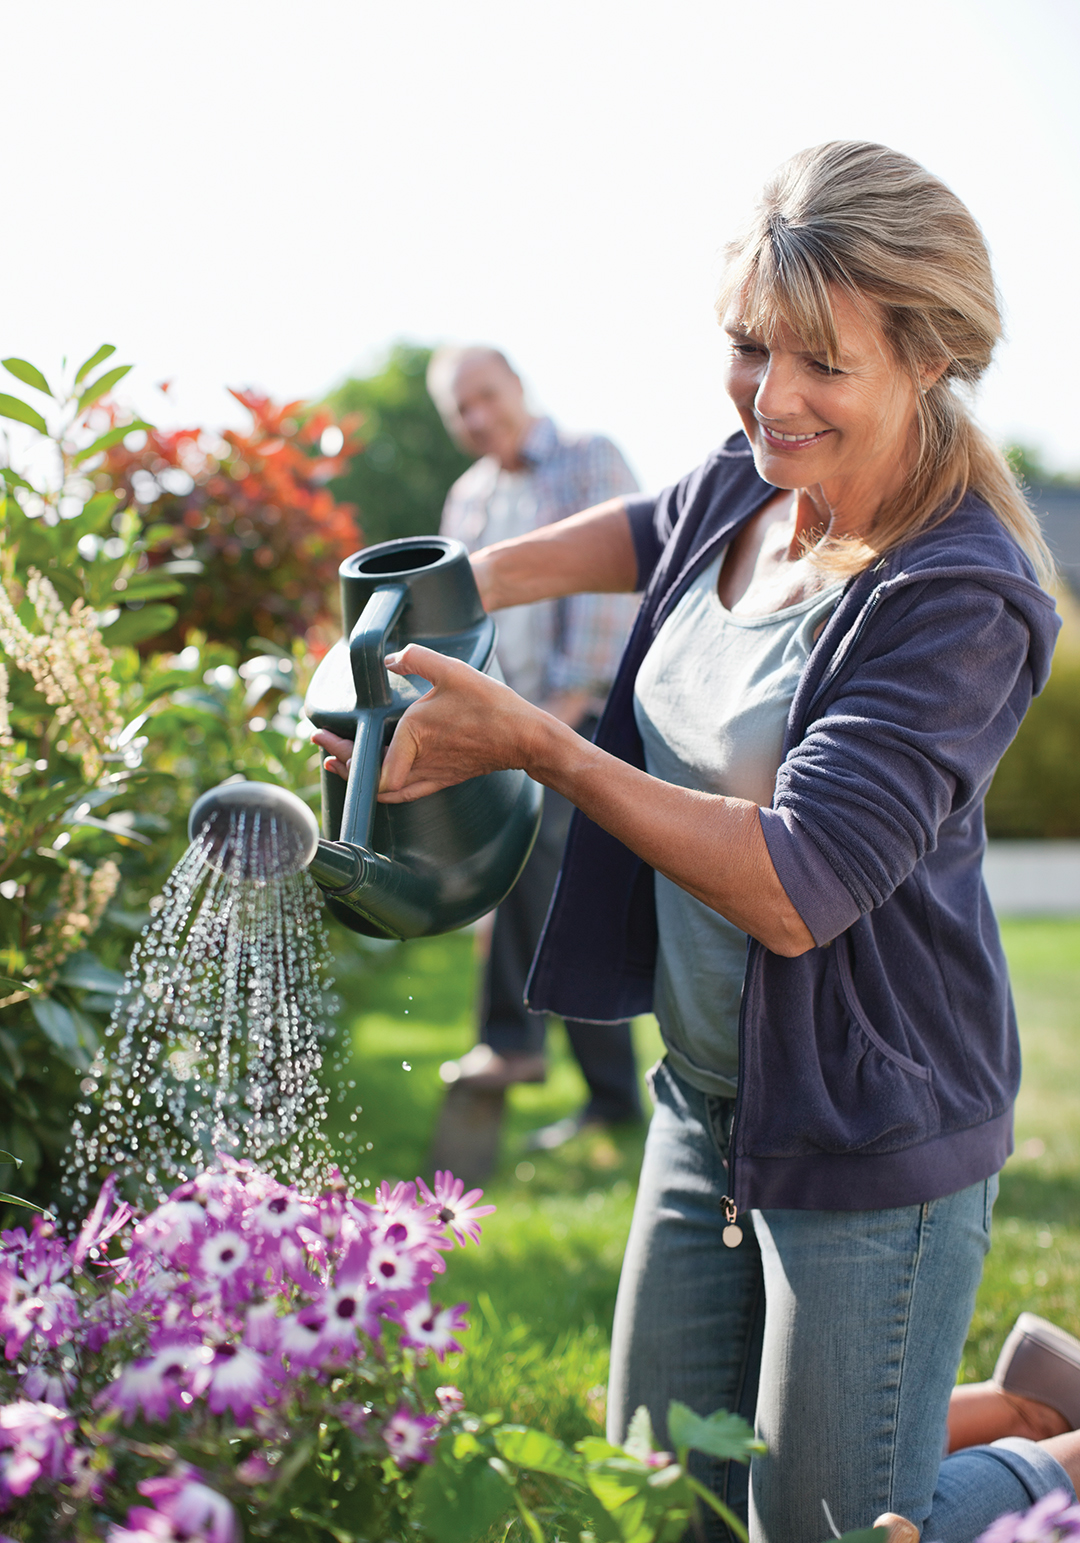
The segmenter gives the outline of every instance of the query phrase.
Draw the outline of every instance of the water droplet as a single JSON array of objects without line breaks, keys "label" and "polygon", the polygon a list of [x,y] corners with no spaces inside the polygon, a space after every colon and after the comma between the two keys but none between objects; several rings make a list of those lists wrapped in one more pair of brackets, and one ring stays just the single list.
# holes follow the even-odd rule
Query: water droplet
[{"label": "water droplet", "polygon": [[234,818],[211,868],[206,838],[194,841],[151,906],[151,919],[138,941],[106,1035],[113,1043],[100,1053],[80,1089],[91,1099],[84,1120],[75,1122],[64,1174],[65,1193],[87,1194],[92,1176],[111,1167],[143,1190],[143,1198],[158,1200],[226,1149],[305,1183],[319,1184],[332,1163],[325,1131],[327,1094],[318,1081],[324,1051],[330,957],[318,892],[306,873],[281,877],[274,831],[246,830],[244,815]]},{"label": "water droplet", "polygon": [[402,1068],[407,1072],[412,1070],[411,1064],[406,1061],[402,1061]]}]

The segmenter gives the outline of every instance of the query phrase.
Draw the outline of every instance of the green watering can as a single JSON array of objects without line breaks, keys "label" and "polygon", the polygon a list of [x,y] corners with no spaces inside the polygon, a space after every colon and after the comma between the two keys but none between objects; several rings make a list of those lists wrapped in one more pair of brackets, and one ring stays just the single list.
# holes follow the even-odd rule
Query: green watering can
[{"label": "green watering can", "polygon": [[501,903],[517,879],[535,841],[543,790],[521,770],[498,770],[405,804],[379,805],[376,795],[383,753],[404,710],[430,688],[421,678],[389,675],[383,656],[414,641],[497,676],[495,623],[483,610],[464,545],[431,535],[373,545],[346,559],[339,569],[345,635],[327,654],[313,676],[304,711],[315,726],[355,741],[348,781],[322,771],[322,836],[308,806],[288,790],[267,783],[229,782],[203,795],[190,812],[189,835],[206,843],[208,861],[243,879],[261,879],[307,868],[323,891],[329,911],[352,930],[374,937],[395,939],[444,933],[472,922]]}]

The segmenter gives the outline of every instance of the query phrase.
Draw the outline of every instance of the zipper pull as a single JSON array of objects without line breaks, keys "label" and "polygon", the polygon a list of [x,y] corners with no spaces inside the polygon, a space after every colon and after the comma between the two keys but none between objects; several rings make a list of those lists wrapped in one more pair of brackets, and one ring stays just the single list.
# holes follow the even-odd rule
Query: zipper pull
[{"label": "zipper pull", "polygon": [[726,1224],[722,1233],[722,1241],[727,1248],[736,1248],[741,1244],[743,1237],[743,1230],[737,1223],[738,1208],[732,1198],[724,1195],[720,1202],[724,1212]]}]

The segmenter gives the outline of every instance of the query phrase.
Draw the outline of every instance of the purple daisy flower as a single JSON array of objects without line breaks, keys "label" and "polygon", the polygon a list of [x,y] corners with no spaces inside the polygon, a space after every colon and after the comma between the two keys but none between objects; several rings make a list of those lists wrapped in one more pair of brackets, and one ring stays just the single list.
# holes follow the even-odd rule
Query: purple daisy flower
[{"label": "purple daisy flower", "polygon": [[228,1500],[203,1482],[199,1470],[182,1463],[173,1474],[141,1481],[138,1486],[140,1493],[153,1501],[159,1513],[167,1518],[182,1536],[204,1538],[210,1543],[238,1543],[239,1531],[233,1507]]},{"label": "purple daisy flower", "polygon": [[442,1308],[440,1304],[432,1304],[426,1297],[407,1308],[401,1315],[402,1342],[418,1348],[431,1350],[440,1361],[450,1352],[460,1352],[462,1347],[453,1335],[467,1328],[464,1314],[469,1304],[462,1302],[451,1308]]},{"label": "purple daisy flower", "polygon": [[434,1189],[430,1191],[422,1179],[417,1181],[426,1200],[436,1207],[440,1222],[450,1228],[460,1245],[464,1246],[468,1237],[478,1243],[482,1234],[478,1219],[495,1211],[494,1204],[481,1207],[474,1203],[483,1196],[483,1190],[476,1188],[465,1193],[463,1181],[454,1177],[450,1171],[439,1170],[435,1175]]},{"label": "purple daisy flower", "polygon": [[414,1415],[403,1408],[397,1411],[383,1427],[382,1434],[387,1447],[397,1465],[404,1469],[418,1462],[431,1462],[432,1450],[440,1422],[436,1416]]}]

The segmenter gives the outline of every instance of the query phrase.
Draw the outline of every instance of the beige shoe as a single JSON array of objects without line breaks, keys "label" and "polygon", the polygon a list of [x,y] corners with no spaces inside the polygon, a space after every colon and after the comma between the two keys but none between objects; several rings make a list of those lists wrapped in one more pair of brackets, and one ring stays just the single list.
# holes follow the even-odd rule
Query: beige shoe
[{"label": "beige shoe", "polygon": [[992,1375],[992,1382],[1007,1392],[1031,1399],[1050,1407],[1067,1420],[1070,1430],[1080,1429],[1080,1340],[1041,1317],[1026,1312],[1021,1314],[1005,1342]]},{"label": "beige shoe", "polygon": [[543,1054],[500,1054],[486,1044],[482,1043],[475,1046],[458,1060],[445,1062],[440,1067],[440,1077],[445,1084],[481,1091],[497,1091],[519,1083],[542,1083],[546,1077],[546,1064]]},{"label": "beige shoe", "polygon": [[885,1543],[919,1543],[920,1533],[916,1525],[895,1513],[885,1513],[873,1523],[875,1528],[886,1528]]}]

